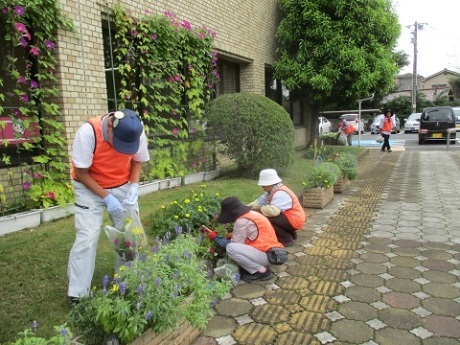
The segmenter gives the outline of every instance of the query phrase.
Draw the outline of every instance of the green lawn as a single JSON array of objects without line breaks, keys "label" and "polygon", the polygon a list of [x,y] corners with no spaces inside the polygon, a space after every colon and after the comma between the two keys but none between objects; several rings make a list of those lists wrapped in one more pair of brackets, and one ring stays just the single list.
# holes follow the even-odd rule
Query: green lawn
[{"label": "green lawn", "polygon": [[[67,278],[66,273],[68,257],[75,235],[72,216],[32,229],[18,232],[0,237],[0,273],[1,277],[0,292],[0,344],[15,339],[17,333],[30,326],[33,319],[39,322],[38,335],[48,337],[52,332],[52,327],[65,322],[69,306],[67,298]],[[231,168],[223,169],[221,178],[206,183],[207,193],[219,193],[222,197],[233,196],[239,197],[243,203],[249,203],[263,193],[262,189],[257,184],[257,179],[240,178]],[[162,206],[189,192],[201,188],[199,183],[178,188],[160,191],[139,198],[141,218],[146,229],[150,227],[150,215]],[[285,184],[295,192],[300,193],[302,189],[302,181],[314,161],[303,158],[304,153],[299,151],[296,155],[294,164],[279,174]],[[102,278],[105,274],[112,275],[114,264],[114,253],[104,233],[101,231],[93,284],[99,286]],[[346,150],[358,154],[363,148],[335,147],[335,151]],[[107,216],[103,224],[109,223]]]}]

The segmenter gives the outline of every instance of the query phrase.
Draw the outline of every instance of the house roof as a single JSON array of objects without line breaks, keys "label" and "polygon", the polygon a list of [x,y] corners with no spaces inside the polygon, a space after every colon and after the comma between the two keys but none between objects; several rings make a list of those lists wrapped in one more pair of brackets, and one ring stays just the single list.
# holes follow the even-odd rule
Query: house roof
[{"label": "house roof", "polygon": [[460,77],[460,73],[453,71],[449,70],[446,68],[436,73],[425,78],[424,81],[435,77],[442,74],[448,73],[453,75],[457,77]]}]

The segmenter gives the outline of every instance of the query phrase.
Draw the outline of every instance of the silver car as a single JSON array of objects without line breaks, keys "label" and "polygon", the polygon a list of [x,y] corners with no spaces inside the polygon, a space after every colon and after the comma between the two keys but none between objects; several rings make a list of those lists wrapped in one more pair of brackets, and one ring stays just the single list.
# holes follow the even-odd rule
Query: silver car
[{"label": "silver car", "polygon": [[420,125],[420,121],[421,113],[412,113],[406,120],[404,126],[404,133],[414,132],[418,133],[419,131]]}]

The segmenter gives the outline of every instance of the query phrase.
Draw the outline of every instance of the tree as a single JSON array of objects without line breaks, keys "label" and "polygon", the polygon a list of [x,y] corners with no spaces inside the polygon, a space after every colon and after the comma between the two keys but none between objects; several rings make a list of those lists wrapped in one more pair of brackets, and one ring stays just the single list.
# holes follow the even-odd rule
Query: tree
[{"label": "tree", "polygon": [[396,15],[393,11],[390,0],[280,0],[281,20],[277,32],[279,59],[274,63],[275,75],[289,90],[300,90],[309,97],[307,101],[315,112],[326,107],[334,107],[338,108],[351,105],[355,107],[358,99],[365,98],[374,92],[384,94],[394,87],[394,78],[399,69],[401,55],[393,51],[401,29]]}]

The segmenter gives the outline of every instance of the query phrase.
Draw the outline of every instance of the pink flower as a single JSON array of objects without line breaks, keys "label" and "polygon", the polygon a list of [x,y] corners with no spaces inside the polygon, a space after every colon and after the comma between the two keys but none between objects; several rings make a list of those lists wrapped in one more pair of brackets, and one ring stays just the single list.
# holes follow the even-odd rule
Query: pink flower
[{"label": "pink flower", "polygon": [[188,31],[192,30],[191,29],[191,25],[188,21],[184,20],[183,19],[182,26]]},{"label": "pink flower", "polygon": [[12,113],[16,116],[22,116],[23,114],[21,110],[17,108],[16,108],[12,110]]},{"label": "pink flower", "polygon": [[209,248],[209,252],[213,254],[214,252],[215,254],[215,248],[211,247]]},{"label": "pink flower", "polygon": [[30,82],[31,89],[32,88],[34,89],[39,87],[39,85],[36,81],[32,80]]},{"label": "pink flower", "polygon": [[9,11],[10,10],[9,7],[5,7],[1,9],[2,14],[7,14]]},{"label": "pink flower", "polygon": [[55,193],[54,192],[50,192],[45,196],[48,198],[54,200],[56,199]]},{"label": "pink flower", "polygon": [[17,83],[21,84],[25,84],[26,82],[26,80],[24,76],[20,76],[17,81]]},{"label": "pink flower", "polygon": [[54,42],[50,41],[52,40],[46,39],[45,41],[45,45],[49,50],[53,50],[55,46]]},{"label": "pink flower", "polygon": [[23,189],[25,190],[29,190],[31,186],[31,182],[27,181],[23,183]]},{"label": "pink flower", "polygon": [[179,131],[177,128],[173,128],[172,131],[173,134],[176,135],[180,132]]},{"label": "pink flower", "polygon": [[24,38],[21,38],[19,43],[23,48],[27,47],[28,43]]},{"label": "pink flower", "polygon": [[132,245],[131,241],[127,240],[126,239],[125,245],[126,243],[126,246],[130,248]]},{"label": "pink flower", "polygon": [[37,179],[41,179],[43,176],[42,175],[38,173],[34,173],[33,176],[33,177]]},{"label": "pink flower", "polygon": [[27,28],[26,27],[23,23],[19,22],[16,22],[14,26],[16,31],[20,32],[25,33],[27,32]]},{"label": "pink flower", "polygon": [[116,237],[118,238],[115,238],[114,243],[117,247],[118,246],[120,242],[120,238]]},{"label": "pink flower", "polygon": [[174,78],[172,77],[168,77],[168,82],[173,83],[174,82]]},{"label": "pink flower", "polygon": [[180,82],[181,80],[181,76],[177,74],[174,76],[175,81]]},{"label": "pink flower", "polygon": [[152,34],[151,37],[152,40],[156,40],[157,39],[157,35],[156,34]]},{"label": "pink flower", "polygon": [[23,7],[18,5],[17,5],[15,6],[14,7],[14,13],[20,16],[23,16],[25,13],[25,11]]},{"label": "pink flower", "polygon": [[20,98],[21,101],[24,102],[28,102],[29,100],[28,96],[27,94],[23,94]]},{"label": "pink flower", "polygon": [[131,36],[135,36],[133,37],[138,36],[138,31],[134,30],[132,31],[131,32]]},{"label": "pink flower", "polygon": [[30,49],[30,53],[35,56],[38,56],[39,55],[39,51],[37,47],[33,47]]}]

